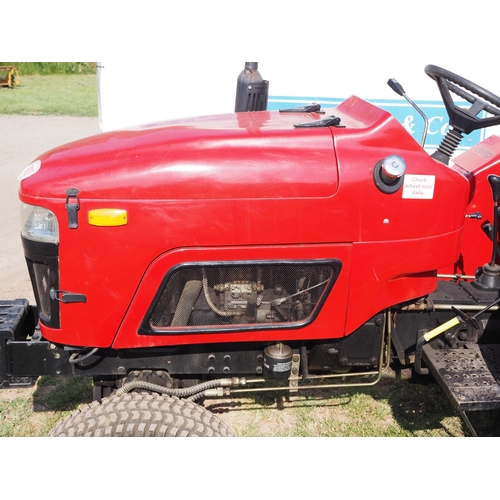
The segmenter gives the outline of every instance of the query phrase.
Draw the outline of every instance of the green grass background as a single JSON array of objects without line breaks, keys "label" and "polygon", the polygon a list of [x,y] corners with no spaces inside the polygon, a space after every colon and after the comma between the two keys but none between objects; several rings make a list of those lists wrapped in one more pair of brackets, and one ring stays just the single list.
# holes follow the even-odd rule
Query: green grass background
[{"label": "green grass background", "polygon": [[18,68],[20,83],[12,88],[6,87],[0,87],[0,114],[33,115],[76,116],[94,117],[98,116],[98,90],[95,63],[8,63],[0,62],[0,66],[12,65]]}]

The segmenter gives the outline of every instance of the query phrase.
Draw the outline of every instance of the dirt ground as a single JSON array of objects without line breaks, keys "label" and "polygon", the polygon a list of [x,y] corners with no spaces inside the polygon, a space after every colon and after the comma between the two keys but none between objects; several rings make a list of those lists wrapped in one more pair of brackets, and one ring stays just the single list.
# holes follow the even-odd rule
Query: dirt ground
[{"label": "dirt ground", "polygon": [[[0,300],[8,300],[18,298],[27,298],[33,305],[35,302],[23,253],[20,235],[20,202],[18,198],[18,174],[41,154],[62,144],[100,133],[98,118],[88,118],[45,116],[0,115],[0,258]],[[15,389],[17,390],[0,391],[0,400],[4,401],[24,395],[28,400],[32,395],[35,389]]]},{"label": "dirt ground", "polygon": [[20,203],[18,199],[18,176],[22,170],[43,153],[60,145],[85,137],[100,133],[98,118],[59,117],[55,116],[32,116],[0,115],[0,215],[0,300],[24,297],[34,303],[33,296],[20,240]]}]

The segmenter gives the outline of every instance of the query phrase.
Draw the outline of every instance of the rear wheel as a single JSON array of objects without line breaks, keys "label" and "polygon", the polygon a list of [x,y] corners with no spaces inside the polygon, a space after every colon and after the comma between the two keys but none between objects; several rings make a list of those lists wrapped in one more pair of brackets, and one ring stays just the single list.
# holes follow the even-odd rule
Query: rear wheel
[{"label": "rear wheel", "polygon": [[130,393],[103,399],[101,403],[95,402],[81,409],[69,416],[59,424],[50,432],[49,436],[54,437],[189,437],[193,436],[204,437],[229,437],[234,436],[234,432],[216,416],[209,411],[193,402],[157,394],[137,393]]}]

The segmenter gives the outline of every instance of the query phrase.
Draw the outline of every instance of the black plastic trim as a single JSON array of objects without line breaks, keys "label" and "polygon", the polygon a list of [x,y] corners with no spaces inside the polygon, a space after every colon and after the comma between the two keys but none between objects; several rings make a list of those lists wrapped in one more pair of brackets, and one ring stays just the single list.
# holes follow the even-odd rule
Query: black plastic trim
[{"label": "black plastic trim", "polygon": [[35,263],[44,265],[48,267],[50,271],[50,283],[48,283],[46,292],[48,297],[50,288],[59,289],[59,248],[58,244],[43,242],[32,241],[22,237],[22,242],[25,256],[37,306],[39,319],[46,326],[52,328],[60,328],[60,322],[59,305],[58,301],[50,299],[50,318],[45,316],[42,311],[43,311],[40,294],[42,292],[38,290],[35,278],[33,264]]}]

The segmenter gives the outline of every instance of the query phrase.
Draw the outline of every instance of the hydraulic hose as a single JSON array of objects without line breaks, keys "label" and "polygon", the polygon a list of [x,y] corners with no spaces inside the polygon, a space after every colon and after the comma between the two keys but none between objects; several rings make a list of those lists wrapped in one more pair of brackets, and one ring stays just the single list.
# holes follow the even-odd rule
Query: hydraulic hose
[{"label": "hydraulic hose", "polygon": [[231,317],[236,315],[239,313],[236,311],[223,311],[217,308],[211,299],[209,295],[208,286],[208,279],[206,274],[206,270],[202,267],[202,274],[203,278],[202,282],[204,295],[208,305],[213,312],[218,315],[224,317]]},{"label": "hydraulic hose", "polygon": [[219,387],[230,387],[233,383],[232,379],[224,379],[218,379],[205,382],[186,388],[178,389],[168,388],[163,386],[142,381],[134,381],[126,383],[114,393],[118,396],[129,392],[135,389],[142,389],[160,393],[181,398],[184,398],[192,396],[200,392]]},{"label": "hydraulic hose", "polygon": [[192,402],[195,402],[205,397],[206,393],[206,391],[202,391],[186,398],[185,399]]},{"label": "hydraulic hose", "polygon": [[79,352],[71,354],[70,359],[69,357],[68,362],[71,364],[78,364],[94,355],[99,349],[100,348],[94,348],[89,351],[85,354],[82,354]]}]

